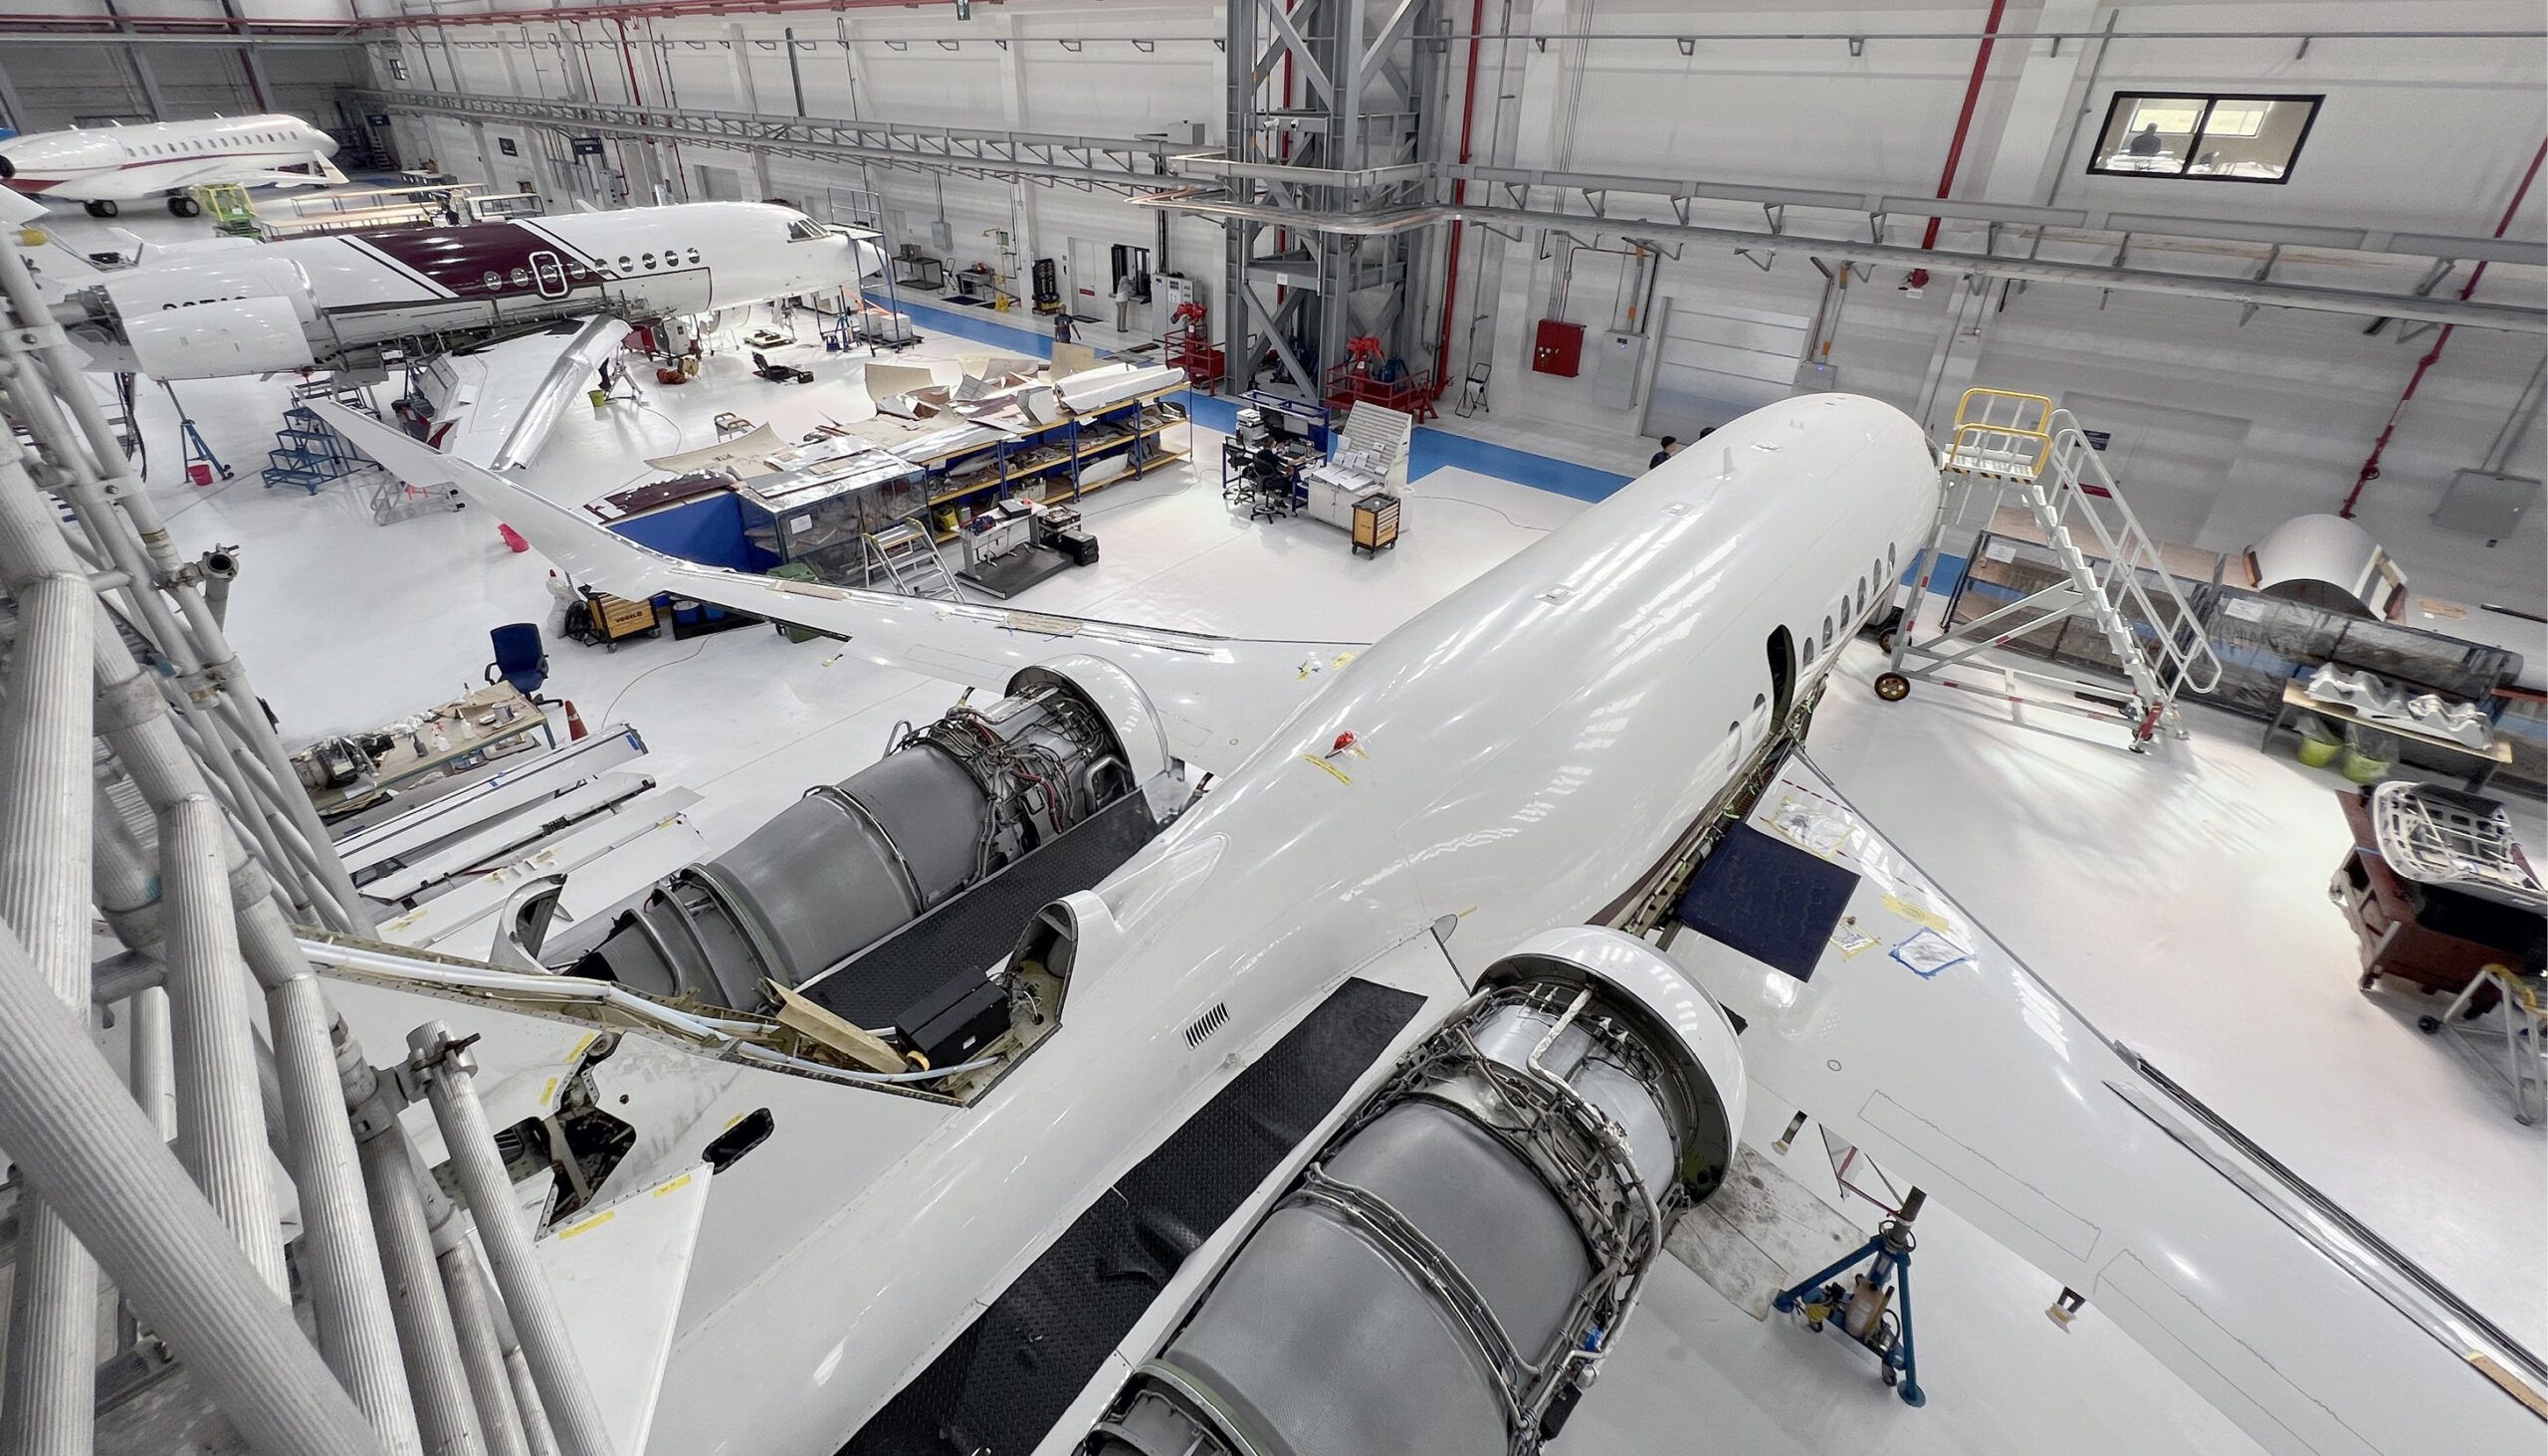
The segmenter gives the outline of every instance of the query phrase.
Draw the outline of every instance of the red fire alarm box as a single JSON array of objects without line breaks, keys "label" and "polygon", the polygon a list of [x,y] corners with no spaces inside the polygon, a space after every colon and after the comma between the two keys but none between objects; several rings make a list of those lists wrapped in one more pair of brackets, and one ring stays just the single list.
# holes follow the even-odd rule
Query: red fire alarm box
[{"label": "red fire alarm box", "polygon": [[1531,368],[1536,372],[1574,378],[1579,372],[1586,331],[1585,324],[1552,318],[1544,318],[1538,321]]}]

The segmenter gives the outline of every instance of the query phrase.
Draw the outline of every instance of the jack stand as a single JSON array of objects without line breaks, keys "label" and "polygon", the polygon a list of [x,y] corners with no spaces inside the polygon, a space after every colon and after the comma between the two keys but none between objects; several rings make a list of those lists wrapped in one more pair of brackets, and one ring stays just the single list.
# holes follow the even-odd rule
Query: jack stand
[{"label": "jack stand", "polygon": [[[1907,1196],[1899,1216],[1883,1222],[1866,1244],[1773,1298],[1773,1309],[1783,1313],[1803,1312],[1808,1328],[1816,1331],[1836,1316],[1843,1333],[1878,1356],[1883,1383],[1897,1386],[1901,1400],[1916,1408],[1926,1403],[1917,1379],[1908,1267],[1915,1242],[1909,1227],[1924,1201],[1925,1194],[1915,1187]],[[1828,1282],[1863,1259],[1869,1261],[1867,1269],[1846,1285]],[[1895,1314],[1895,1325],[1888,1330],[1886,1314]]]},{"label": "jack stand", "polygon": [[181,467],[188,481],[197,486],[209,486],[215,479],[226,481],[233,479],[233,472],[212,453],[191,418],[187,415],[172,386],[163,381],[163,387],[179,417],[182,454]]}]

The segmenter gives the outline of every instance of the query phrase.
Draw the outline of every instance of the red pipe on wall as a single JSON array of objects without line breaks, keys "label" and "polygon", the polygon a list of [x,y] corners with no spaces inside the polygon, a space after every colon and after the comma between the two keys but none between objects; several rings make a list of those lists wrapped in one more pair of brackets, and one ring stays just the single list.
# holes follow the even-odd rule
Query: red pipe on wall
[{"label": "red pipe on wall", "polygon": [[[2456,327],[2445,323],[2441,329],[2433,348],[2419,360],[2338,513],[2341,518],[2352,519],[2356,506],[2369,483],[2379,477],[2382,459],[2406,407],[2414,399],[2426,374],[2441,358]],[[2492,236],[2502,238],[2509,229],[2548,155],[2548,139],[2543,139]],[[2470,298],[2486,272],[2486,262],[2480,259],[2456,297],[2463,302]]]},{"label": "red pipe on wall", "polygon": [[[1438,400],[1446,390],[1450,346],[1449,337],[1459,273],[1464,223],[1455,218],[1448,233],[1444,287],[1438,318],[1438,332],[1433,397]],[[1473,0],[1458,159],[1462,165],[1470,162],[1479,57],[1478,33],[1482,28],[1484,0]],[[1455,206],[1465,201],[1466,181],[1462,178],[1454,180],[1452,198]]]},{"label": "red pipe on wall", "polygon": [[[1949,197],[1959,169],[1961,158],[1978,105],[1997,36],[2005,14],[2007,0],[1994,0],[1985,28],[1986,35],[1980,44],[1946,158],[1936,196],[1942,200]],[[1941,218],[1932,215],[1924,231],[1922,248],[1934,248],[1941,226]],[[1926,285],[1926,270],[1914,270],[1912,282],[1915,287]]]}]

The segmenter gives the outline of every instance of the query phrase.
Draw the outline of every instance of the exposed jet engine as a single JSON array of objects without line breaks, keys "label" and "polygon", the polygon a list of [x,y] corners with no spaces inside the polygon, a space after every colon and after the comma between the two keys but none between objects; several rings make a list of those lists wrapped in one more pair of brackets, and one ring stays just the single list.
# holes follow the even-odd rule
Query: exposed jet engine
[{"label": "exposed jet engine", "polygon": [[1346,1451],[1447,1456],[1535,1452],[1561,1428],[1628,1315],[1674,1216],[1718,1187],[1739,1139],[1745,1085],[1741,1054],[1726,1015],[1650,946],[1618,932],[1585,926],[1536,936],[1488,971],[1476,996],[1410,1054],[1248,1235],[1183,1325],[1138,1369],[1082,1449],[1083,1456],[1319,1456]]},{"label": "exposed jet engine", "polygon": [[885,757],[836,784],[818,785],[730,850],[663,879],[567,969],[650,993],[750,1010],[768,1004],[764,980],[789,989],[823,981],[817,1000],[867,1029],[892,1029],[909,1049],[939,1060],[973,1049],[975,1030],[1004,1024],[1003,1000],[981,972],[1015,935],[1015,917],[993,920],[1001,943],[975,958],[901,967],[886,986],[854,957],[936,912],[943,923],[964,917],[957,898],[1088,826],[1091,864],[1045,867],[1070,873],[1060,893],[1094,884],[1183,806],[1186,791],[1148,701],[1121,671],[1091,658],[1073,658],[1018,673],[1003,700],[981,709],[961,702],[936,722],[899,730]]}]

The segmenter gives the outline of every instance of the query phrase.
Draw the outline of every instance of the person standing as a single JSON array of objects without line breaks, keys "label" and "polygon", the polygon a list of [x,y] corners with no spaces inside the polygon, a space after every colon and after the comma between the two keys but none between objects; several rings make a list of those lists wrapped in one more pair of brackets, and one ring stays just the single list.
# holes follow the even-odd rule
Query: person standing
[{"label": "person standing", "polygon": [[1066,307],[1054,314],[1052,328],[1054,341],[1059,344],[1076,342],[1076,331],[1072,315]]},{"label": "person standing", "polygon": [[1661,446],[1652,456],[1649,461],[1649,470],[1659,467],[1676,453],[1680,447],[1676,437],[1666,436],[1661,439]]},{"label": "person standing", "polygon": [[1131,272],[1127,271],[1116,278],[1112,294],[1116,314],[1116,328],[1119,333],[1130,333],[1130,311],[1135,298],[1134,280]]},{"label": "person standing", "polygon": [[2160,156],[2164,149],[2164,142],[2156,122],[2145,124],[2141,131],[2133,136],[2127,147],[2129,155],[2139,158],[2151,158]]}]

